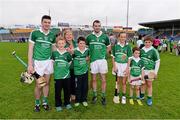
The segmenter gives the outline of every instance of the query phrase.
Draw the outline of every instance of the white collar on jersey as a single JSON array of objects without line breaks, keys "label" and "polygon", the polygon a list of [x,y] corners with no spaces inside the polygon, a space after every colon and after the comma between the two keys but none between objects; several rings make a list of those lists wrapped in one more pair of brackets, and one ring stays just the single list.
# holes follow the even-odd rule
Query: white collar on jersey
[{"label": "white collar on jersey", "polygon": [[126,44],[127,43],[123,44],[119,43],[121,42],[116,43],[122,47],[124,47]]},{"label": "white collar on jersey", "polygon": [[93,31],[92,34],[96,36],[96,37],[100,37],[101,36],[103,32],[101,30],[98,34]]},{"label": "white collar on jersey", "polygon": [[136,58],[133,56],[131,57],[134,61],[139,62],[140,58],[141,57]]},{"label": "white collar on jersey", "polygon": [[146,52],[150,51],[149,50],[153,49],[153,46],[152,46],[148,48],[145,47],[145,45],[142,49]]},{"label": "white collar on jersey", "polygon": [[87,49],[85,46],[85,48],[82,52],[79,48],[80,47],[75,48],[83,54]]},{"label": "white collar on jersey", "polygon": [[64,50],[62,53],[58,48],[57,51],[60,52],[58,53],[62,55],[63,54],[68,51]]},{"label": "white collar on jersey", "polygon": [[48,29],[48,32],[46,33],[41,29],[43,28],[40,28],[40,32],[41,32],[46,35],[48,35],[50,31]]}]

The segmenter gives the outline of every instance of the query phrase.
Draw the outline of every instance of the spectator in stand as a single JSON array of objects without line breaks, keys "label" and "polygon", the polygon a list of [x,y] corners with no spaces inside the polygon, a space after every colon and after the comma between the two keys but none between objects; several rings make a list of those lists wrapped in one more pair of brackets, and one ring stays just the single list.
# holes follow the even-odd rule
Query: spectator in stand
[{"label": "spectator in stand", "polygon": [[143,39],[141,38],[143,38],[140,34],[138,37],[137,43],[136,43],[138,48],[140,48],[140,49],[144,46]]},{"label": "spectator in stand", "polygon": [[112,48],[117,42],[116,38],[112,32],[109,37],[111,45]]},{"label": "spectator in stand", "polygon": [[172,53],[174,43],[174,39],[173,35],[172,35],[169,40],[169,44],[171,55]]},{"label": "spectator in stand", "polygon": [[158,49],[158,45],[159,46],[161,42],[158,36],[156,36],[156,37],[153,41],[153,47],[156,49]]}]

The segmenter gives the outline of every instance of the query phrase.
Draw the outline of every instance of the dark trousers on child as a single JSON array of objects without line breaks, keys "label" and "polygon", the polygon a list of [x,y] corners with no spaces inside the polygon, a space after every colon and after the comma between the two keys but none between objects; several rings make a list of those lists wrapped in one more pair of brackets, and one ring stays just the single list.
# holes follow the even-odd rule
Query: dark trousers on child
[{"label": "dark trousers on child", "polygon": [[76,102],[78,102],[78,103],[87,101],[88,86],[88,72],[84,73],[86,74],[80,75],[76,75]]},{"label": "dark trousers on child", "polygon": [[71,75],[70,80],[70,95],[75,95],[75,80],[74,69],[70,69],[70,77]]},{"label": "dark trousers on child", "polygon": [[55,106],[58,107],[62,106],[61,93],[63,89],[64,95],[64,104],[65,106],[69,104],[70,104],[70,78],[65,78],[67,79],[55,79]]}]

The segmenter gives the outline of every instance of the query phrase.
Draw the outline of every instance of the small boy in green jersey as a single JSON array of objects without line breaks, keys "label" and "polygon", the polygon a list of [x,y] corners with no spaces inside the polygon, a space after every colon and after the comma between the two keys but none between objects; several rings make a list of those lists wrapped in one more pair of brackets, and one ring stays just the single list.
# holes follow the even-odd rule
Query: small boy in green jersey
[{"label": "small boy in green jersey", "polygon": [[84,104],[82,105],[86,107],[88,106],[87,100],[88,86],[88,65],[87,61],[89,58],[89,51],[86,47],[86,45],[85,38],[83,37],[79,37],[77,43],[78,41],[78,47],[74,49],[73,57],[74,71],[76,82],[76,90],[75,88],[76,101],[75,105],[76,107],[80,105],[80,103]]},{"label": "small boy in green jersey", "polygon": [[117,78],[117,95],[116,93],[113,99],[113,102],[116,103],[120,103],[119,100],[119,86],[121,81],[122,85],[122,97],[121,102],[122,104],[126,104],[126,85],[127,77],[129,73],[128,61],[129,59],[132,55],[132,51],[130,45],[126,44],[127,34],[125,33],[120,33],[118,36],[118,40],[119,40],[117,44],[112,48],[112,58],[113,70],[113,74],[117,73],[116,74]]},{"label": "small boy in green jersey", "polygon": [[154,78],[150,79],[149,78],[145,79],[145,85],[144,83],[141,87],[141,96],[140,94],[141,99],[144,99],[145,89],[147,86],[147,105],[151,106],[152,104],[152,82],[156,77],[157,79],[157,74],[159,69],[160,63],[160,59],[158,51],[152,46],[153,42],[153,41],[152,37],[146,37],[144,41],[145,46],[141,49],[141,54],[140,52],[141,56],[140,54],[142,60],[143,60],[144,65],[145,69],[144,67],[145,76],[149,75],[150,73],[152,76],[152,72],[154,74]]},{"label": "small boy in green jersey", "polygon": [[129,77],[130,89],[130,97],[129,101],[131,105],[134,105],[133,96],[133,90],[135,87],[136,95],[137,103],[142,106],[143,105],[140,99],[140,93],[139,95],[140,91],[139,90],[141,85],[144,81],[144,66],[143,62],[140,58],[140,49],[138,47],[134,47],[133,50],[133,55],[131,59],[130,60],[130,73]]},{"label": "small boy in green jersey", "polygon": [[70,68],[70,64],[72,60],[71,54],[70,53],[66,51],[65,46],[66,43],[63,37],[58,37],[56,40],[56,42],[57,50],[53,51],[52,56],[53,61],[54,59],[54,71],[55,89],[55,102],[56,110],[58,111],[62,111],[62,105],[61,94],[63,88],[64,96],[64,107],[65,105],[66,109],[70,109],[73,107],[70,104]]}]

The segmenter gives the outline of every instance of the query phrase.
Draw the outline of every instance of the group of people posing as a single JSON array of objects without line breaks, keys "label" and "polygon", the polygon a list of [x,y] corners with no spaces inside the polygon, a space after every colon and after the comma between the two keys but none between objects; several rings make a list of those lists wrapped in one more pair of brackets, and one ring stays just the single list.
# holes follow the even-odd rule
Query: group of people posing
[{"label": "group of people posing", "polygon": [[[85,38],[86,37],[79,37],[76,42],[73,37],[73,32],[69,29],[65,30],[63,34],[59,34],[55,36],[50,30],[51,22],[51,16],[44,15],[41,20],[42,29],[35,30],[31,33],[29,41],[28,56],[28,72],[33,73],[34,71],[45,78],[46,82],[46,86],[41,87],[36,80],[34,92],[35,96],[35,105],[34,109],[36,112],[40,112],[41,99],[41,93],[43,93],[42,105],[45,110],[49,110],[48,96],[49,92],[50,75],[54,73],[55,101],[55,106],[57,111],[62,111],[64,107],[67,109],[72,109],[71,101],[75,101],[74,106],[77,107],[81,104],[86,107],[88,106],[87,98],[88,90],[88,65],[90,60],[91,83],[90,81],[93,95],[91,103],[96,105],[97,99],[97,75],[100,74],[101,84],[101,101],[102,105],[107,105],[106,96],[106,74],[108,71],[108,64],[106,58],[107,54],[111,53],[113,66],[112,70],[113,74],[117,77],[116,86],[117,90],[113,99],[114,103],[120,103],[120,98],[122,104],[126,104],[126,87],[127,79],[130,84],[130,97],[129,101],[133,106],[134,102],[133,94],[133,90],[135,87],[136,95],[136,100],[139,105],[143,105],[141,101],[144,97],[147,88],[147,104],[152,106],[152,82],[157,76],[158,71],[160,64],[160,60],[159,55],[157,51],[152,45],[152,38],[147,36],[144,40],[145,46],[141,49],[137,47],[132,48],[129,44],[126,43],[127,35],[126,33],[120,33],[117,38],[118,42],[112,48],[108,36],[101,31],[101,24],[99,20],[95,20],[93,23],[93,32]],[[143,77],[148,76],[150,72],[154,74],[154,78]],[[64,101],[63,103],[61,93],[63,89]],[[121,95],[120,93],[120,84],[122,89]]]}]

